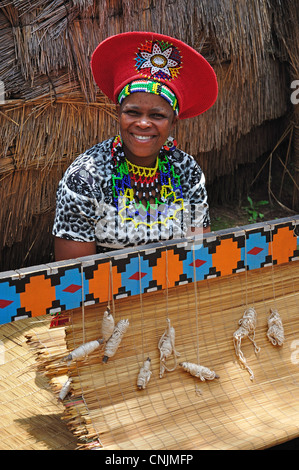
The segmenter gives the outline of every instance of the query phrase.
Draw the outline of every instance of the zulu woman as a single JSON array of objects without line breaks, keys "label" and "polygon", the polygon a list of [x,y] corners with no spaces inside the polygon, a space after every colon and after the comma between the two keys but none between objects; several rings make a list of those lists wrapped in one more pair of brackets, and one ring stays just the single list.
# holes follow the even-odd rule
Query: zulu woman
[{"label": "zulu woman", "polygon": [[183,42],[164,35],[148,32],[130,32],[110,37],[99,44],[92,56],[91,65],[94,78],[101,91],[117,105],[119,120],[119,134],[97,144],[76,158],[67,170],[58,187],[56,213],[53,230],[56,260],[68,259],[171,239],[184,238],[193,233],[209,231],[210,222],[204,174],[193,157],[178,148],[172,136],[178,120],[194,117],[204,112],[214,104],[217,96],[217,81],[213,69],[199,53]]}]

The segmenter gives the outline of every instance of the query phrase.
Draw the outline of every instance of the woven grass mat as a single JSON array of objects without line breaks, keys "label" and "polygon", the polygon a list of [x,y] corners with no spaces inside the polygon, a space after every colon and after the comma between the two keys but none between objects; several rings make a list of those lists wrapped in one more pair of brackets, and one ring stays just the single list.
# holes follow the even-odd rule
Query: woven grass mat
[{"label": "woven grass mat", "polygon": [[47,345],[47,337],[52,342],[59,338],[58,344],[64,342],[64,328],[49,332],[49,320],[44,317],[28,319],[0,326],[0,450],[70,450],[76,448],[76,439],[61,419],[64,407],[57,403],[57,398],[53,393],[45,377],[38,372],[36,366],[36,356],[28,346],[26,342],[26,334],[42,335]]},{"label": "woven grass mat", "polygon": [[[299,436],[299,350],[299,290],[299,263],[294,262],[287,265],[219,278],[186,285],[171,289],[115,301],[115,319],[129,319],[130,325],[115,356],[102,364],[103,352],[94,352],[89,357],[70,366],[69,370],[61,360],[62,354],[51,353],[51,341],[39,356],[40,366],[58,391],[57,378],[62,375],[72,377],[72,396],[66,400],[64,418],[78,439],[80,448],[129,449],[192,449],[263,449]],[[159,378],[159,360],[158,341],[165,330],[167,316],[176,330],[176,348],[180,355],[178,361],[197,362],[216,371],[220,378],[210,382],[201,382],[178,367],[172,372],[165,372],[163,378]],[[66,329],[66,341],[69,351],[83,343],[100,337],[102,315],[107,305],[100,305],[72,311],[70,324]],[[261,350],[257,356],[249,339],[242,340],[242,350],[256,378],[251,382],[248,372],[241,368],[235,354],[232,337],[246,306],[246,298],[249,305],[255,307],[258,317],[256,341]],[[285,332],[285,344],[280,348],[274,347],[267,339],[267,318],[271,307],[277,308],[282,318]],[[152,363],[152,376],[147,388],[141,391],[137,389],[136,381],[140,366],[149,355]]]}]

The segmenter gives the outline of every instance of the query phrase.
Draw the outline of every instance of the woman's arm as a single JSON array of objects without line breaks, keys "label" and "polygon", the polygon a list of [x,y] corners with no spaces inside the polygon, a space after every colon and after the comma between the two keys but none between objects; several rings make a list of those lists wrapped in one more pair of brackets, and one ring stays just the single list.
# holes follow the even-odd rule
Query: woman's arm
[{"label": "woman's arm", "polygon": [[58,261],[77,258],[91,255],[96,254],[96,241],[90,242],[81,242],[55,237],[54,247],[55,251],[55,260]]}]

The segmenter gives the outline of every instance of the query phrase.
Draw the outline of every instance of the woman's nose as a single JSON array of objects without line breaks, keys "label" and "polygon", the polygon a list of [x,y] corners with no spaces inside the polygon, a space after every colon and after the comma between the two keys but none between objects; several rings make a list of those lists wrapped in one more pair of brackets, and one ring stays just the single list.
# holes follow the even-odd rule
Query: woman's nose
[{"label": "woman's nose", "polygon": [[151,126],[151,122],[149,118],[146,116],[141,116],[138,123],[140,127],[145,128],[147,128]]}]

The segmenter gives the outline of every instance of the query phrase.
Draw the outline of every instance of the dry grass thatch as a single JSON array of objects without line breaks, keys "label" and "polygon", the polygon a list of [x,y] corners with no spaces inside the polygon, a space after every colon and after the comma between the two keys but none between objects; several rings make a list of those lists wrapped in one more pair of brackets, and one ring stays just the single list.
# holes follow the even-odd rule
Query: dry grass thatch
[{"label": "dry grass thatch", "polygon": [[[201,52],[215,68],[219,82],[219,98],[215,106],[201,117],[180,123],[176,136],[182,148],[196,157],[205,172],[209,184],[219,177],[233,173],[239,165],[254,161],[263,153],[272,149],[284,129],[278,129],[290,107],[287,62],[297,71],[298,55],[290,45],[297,33],[296,26],[289,27],[295,15],[293,1],[261,0],[222,2],[207,0],[174,1],[160,0],[46,0],[0,0],[0,79],[5,83],[6,103],[0,107],[0,197],[3,202],[0,213],[1,227],[9,226],[2,238],[0,249],[4,249],[3,269],[22,266],[25,256],[28,263],[45,262],[37,255],[45,246],[44,241],[34,243],[30,252],[22,256],[15,254],[8,248],[19,241],[19,218],[23,219],[29,232],[33,218],[40,216],[40,205],[44,207],[42,214],[47,213],[48,225],[43,237],[47,236],[52,221],[54,205],[54,192],[63,169],[80,153],[97,142],[118,132],[115,109],[97,90],[91,74],[89,63],[92,52],[99,42],[111,34],[133,30],[152,30],[175,36],[187,42]],[[36,179],[36,184],[22,191],[21,178],[30,180]],[[28,194],[39,185],[38,194],[43,194],[42,203],[34,193]],[[46,176],[49,172],[52,180],[51,189]],[[49,242],[47,249],[52,250]]]},{"label": "dry grass thatch", "polygon": [[[280,21],[276,21],[277,26],[278,36],[285,49],[289,62],[290,76],[292,81],[298,80],[299,76],[299,9],[295,2],[287,2],[287,9],[286,13],[290,21],[284,23],[281,28]],[[299,206],[299,102],[294,103],[291,130],[293,131],[292,138],[294,158],[294,182],[293,203],[293,207],[298,208]],[[298,85],[296,87],[298,90]]]}]

